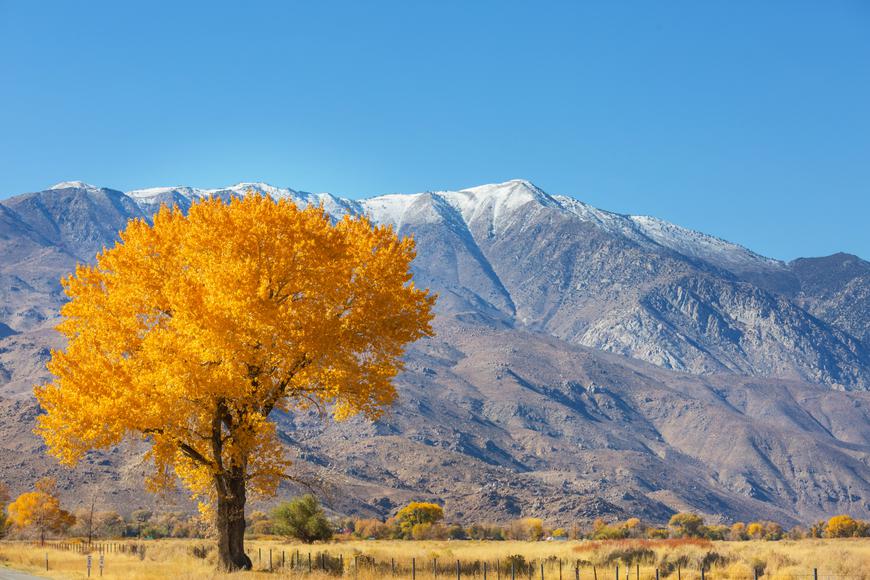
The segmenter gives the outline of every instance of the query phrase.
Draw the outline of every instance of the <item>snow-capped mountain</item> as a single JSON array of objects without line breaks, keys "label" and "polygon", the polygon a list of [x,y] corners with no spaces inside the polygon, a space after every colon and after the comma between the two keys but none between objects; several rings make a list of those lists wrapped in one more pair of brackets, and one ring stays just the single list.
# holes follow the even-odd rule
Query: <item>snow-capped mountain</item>
[{"label": "snow-capped mountain", "polygon": [[[296,464],[343,474],[350,483],[341,510],[382,515],[409,499],[438,498],[460,519],[503,520],[523,515],[545,516],[554,524],[603,515],[664,520],[675,510],[692,509],[718,516],[794,522],[847,511],[870,518],[870,393],[870,274],[870,263],[846,254],[781,263],[724,240],[649,217],[624,215],[597,209],[569,196],[548,194],[527,181],[517,180],[459,190],[383,195],[357,201],[251,182],[221,188],[159,187],[123,192],[74,181],[0,201],[0,477],[22,490],[47,473],[67,478],[69,488],[99,480],[120,504],[141,497],[141,478],[118,478],[118,472],[135,472],[140,458],[133,449],[107,455],[84,473],[60,472],[42,457],[32,431],[37,410],[30,395],[33,384],[46,379],[44,361],[59,339],[52,329],[64,299],[57,280],[113,242],[130,218],[149,219],[163,202],[185,209],[198,198],[241,196],[250,191],[323,207],[332,215],[363,214],[416,239],[415,283],[437,291],[436,338],[412,346],[399,382],[400,404],[376,426],[356,421],[325,429],[298,416],[281,416],[278,427],[299,454]],[[36,457],[23,471],[19,456]]]},{"label": "snow-capped mountain", "polygon": [[[376,221],[400,227],[405,221],[407,212],[424,196],[439,198],[456,210],[467,225],[486,218],[494,236],[517,216],[516,210],[528,204],[556,209],[593,224],[611,233],[623,236],[641,244],[662,246],[688,257],[708,262],[730,270],[763,269],[784,269],[785,263],[761,256],[742,246],[652,217],[624,215],[595,208],[572,197],[561,195],[551,196],[527,180],[517,179],[502,183],[490,184],[454,191],[383,195],[357,201],[338,197],[328,193],[309,193],[262,183],[243,182],[227,187],[210,189],[184,186],[147,188],[125,192],[146,212],[151,212],[162,203],[179,203],[183,206],[198,198],[239,196],[251,192],[268,195],[276,199],[288,198],[302,205],[323,205],[329,213],[338,217],[347,213],[368,215]],[[56,190],[71,184],[98,189],[80,182],[67,182],[51,187]]]}]

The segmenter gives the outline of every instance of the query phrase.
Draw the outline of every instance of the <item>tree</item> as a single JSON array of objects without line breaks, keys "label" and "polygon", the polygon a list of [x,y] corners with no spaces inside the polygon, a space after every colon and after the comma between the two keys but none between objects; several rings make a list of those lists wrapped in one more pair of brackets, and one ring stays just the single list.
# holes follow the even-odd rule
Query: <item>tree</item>
[{"label": "tree", "polygon": [[675,536],[684,538],[687,537],[702,537],[703,533],[704,521],[702,517],[696,514],[690,513],[677,513],[670,518],[668,526],[672,529]]},{"label": "tree", "polygon": [[20,530],[31,529],[38,534],[41,543],[44,543],[47,533],[60,533],[74,524],[76,520],[71,514],[60,507],[60,501],[56,494],[56,483],[54,479],[44,478],[37,482],[35,491],[22,494],[8,506],[9,519],[11,524]]},{"label": "tree", "polygon": [[277,534],[297,539],[305,543],[329,540],[332,536],[332,527],[319,503],[314,495],[308,494],[285,503],[274,510],[272,516],[273,525],[272,530]]},{"label": "tree", "polygon": [[747,535],[746,526],[743,522],[736,522],[731,526],[730,533],[730,539],[734,541],[740,541],[747,540],[749,536]]},{"label": "tree", "polygon": [[857,521],[848,515],[843,514],[831,517],[825,528],[825,536],[832,538],[852,537],[856,535],[856,531],[858,527]]},{"label": "tree", "polygon": [[[431,525],[436,523],[443,519],[444,515],[443,508],[438,504],[426,502],[411,502],[397,512],[395,518],[404,537],[409,539],[413,537],[413,530],[416,525]],[[423,528],[418,528],[418,535],[423,534]]]},{"label": "tree", "polygon": [[187,214],[163,206],[152,222],[131,220],[114,247],[100,252],[94,266],[81,265],[62,282],[68,298],[58,330],[68,339],[66,349],[53,352],[49,367],[55,380],[36,389],[36,396],[46,413],[39,417],[38,431],[55,457],[72,466],[91,449],[113,447],[129,435],[151,440],[150,458],[156,468],[149,482],[153,491],[172,485],[176,474],[213,516],[218,539],[219,566],[225,570],[250,569],[251,563],[244,552],[245,506],[248,492],[271,495],[290,466],[269,416],[276,410],[316,409],[340,420],[359,413],[375,418],[397,395],[391,381],[401,368],[405,344],[432,334],[430,324],[435,297],[413,285],[409,268],[415,253],[412,238],[398,239],[390,227],[372,225],[367,219],[346,217],[334,224],[322,208],[298,209],[294,203],[251,194],[226,202],[214,198],[195,203]]},{"label": "tree", "polygon": [[760,539],[763,535],[764,531],[764,527],[762,523],[758,522],[753,522],[748,524],[746,528],[746,532],[749,537],[753,539]]},{"label": "tree", "polygon": [[0,484],[0,539],[4,538],[8,526],[7,521],[6,510],[5,512],[6,504],[10,497],[8,489],[1,481]]}]

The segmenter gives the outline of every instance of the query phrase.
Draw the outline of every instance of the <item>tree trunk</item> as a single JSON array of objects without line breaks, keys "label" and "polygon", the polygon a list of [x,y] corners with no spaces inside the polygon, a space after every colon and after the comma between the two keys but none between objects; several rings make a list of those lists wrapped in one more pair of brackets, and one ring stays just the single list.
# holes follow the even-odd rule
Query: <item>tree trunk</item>
[{"label": "tree trunk", "polygon": [[219,564],[222,569],[227,571],[248,570],[252,569],[252,562],[244,551],[245,513],[246,494],[245,489],[245,479],[241,470],[234,469],[229,473],[218,475],[216,479],[217,499],[216,525],[218,534],[218,548]]}]

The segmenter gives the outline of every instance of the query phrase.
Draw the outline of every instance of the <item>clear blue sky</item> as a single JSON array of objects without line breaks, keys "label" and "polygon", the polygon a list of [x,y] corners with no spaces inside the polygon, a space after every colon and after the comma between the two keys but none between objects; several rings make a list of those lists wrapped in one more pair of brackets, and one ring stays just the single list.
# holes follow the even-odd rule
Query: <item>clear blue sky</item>
[{"label": "clear blue sky", "polygon": [[61,180],[78,179],[119,189],[180,184],[215,186],[250,180],[351,196],[461,187],[519,177],[530,179],[549,192],[569,194],[607,210],[654,215],[736,241],[768,255],[786,259],[845,250],[870,259],[870,2],[829,0],[639,2],[334,2],[48,2],[0,0],[0,197],[39,189]]}]

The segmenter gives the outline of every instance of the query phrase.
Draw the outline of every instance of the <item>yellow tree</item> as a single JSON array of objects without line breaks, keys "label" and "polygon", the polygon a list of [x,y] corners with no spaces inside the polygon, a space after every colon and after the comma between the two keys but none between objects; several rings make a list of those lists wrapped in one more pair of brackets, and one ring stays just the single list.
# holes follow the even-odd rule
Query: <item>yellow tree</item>
[{"label": "yellow tree", "polygon": [[151,223],[131,220],[115,247],[101,252],[93,266],[81,266],[62,282],[70,300],[63,308],[59,329],[69,341],[64,351],[54,351],[49,366],[55,381],[37,388],[36,395],[46,413],[39,418],[38,430],[55,456],[73,466],[88,450],[115,445],[129,434],[149,439],[155,471],[149,483],[156,489],[172,484],[174,472],[214,513],[220,565],[226,569],[251,568],[243,546],[247,492],[272,493],[289,466],[270,417],[273,412],[307,408],[330,409],[337,420],[361,412],[373,418],[396,397],[392,380],[401,368],[405,345],[432,332],[430,325],[435,297],[413,285],[409,266],[415,255],[413,239],[399,239],[389,227],[374,227],[367,219],[346,217],[334,224],[320,207],[297,208],[294,203],[251,194],[227,203],[212,198],[194,204],[186,215],[176,209],[162,208]]},{"label": "yellow tree", "polygon": [[414,527],[420,525],[432,525],[444,518],[444,512],[442,506],[434,503],[424,502],[411,502],[397,512],[395,518],[405,538],[411,539]]},{"label": "yellow tree", "polygon": [[56,481],[51,478],[44,478],[37,482],[35,491],[22,494],[8,506],[9,519],[11,524],[19,529],[34,529],[38,534],[41,542],[43,544],[47,533],[56,533],[62,531],[72,525],[75,521],[74,516],[61,508],[59,499],[56,493]]},{"label": "yellow tree", "polygon": [[825,528],[826,535],[831,538],[836,538],[851,537],[855,535],[858,528],[858,522],[850,516],[845,514],[841,514],[830,518]]}]

